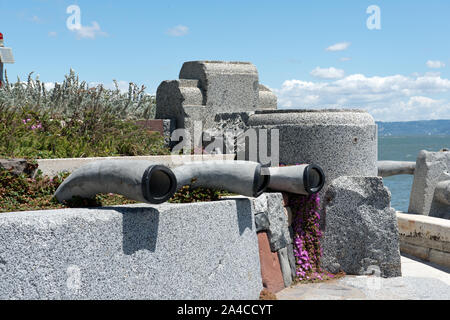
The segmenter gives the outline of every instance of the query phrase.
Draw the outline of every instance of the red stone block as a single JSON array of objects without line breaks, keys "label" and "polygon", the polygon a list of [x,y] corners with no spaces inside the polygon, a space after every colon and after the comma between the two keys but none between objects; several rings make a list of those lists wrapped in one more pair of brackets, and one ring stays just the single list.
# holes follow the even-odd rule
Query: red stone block
[{"label": "red stone block", "polygon": [[272,252],[270,248],[268,237],[266,232],[259,232],[258,235],[259,252],[260,258],[262,280],[263,282],[263,287],[272,292],[272,293],[276,293],[284,289],[284,284],[280,265],[277,252]]},{"label": "red stone block", "polygon": [[160,120],[156,119],[157,120],[142,120],[136,121],[136,124],[150,131],[158,132],[162,134],[163,136],[164,132],[163,125],[163,121],[161,118]]}]

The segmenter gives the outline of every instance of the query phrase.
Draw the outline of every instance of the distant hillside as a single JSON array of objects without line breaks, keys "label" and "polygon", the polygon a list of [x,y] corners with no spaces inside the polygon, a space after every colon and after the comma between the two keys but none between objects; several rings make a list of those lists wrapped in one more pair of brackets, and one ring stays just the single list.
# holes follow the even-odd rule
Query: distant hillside
[{"label": "distant hillside", "polygon": [[427,135],[450,135],[450,120],[430,120],[426,121],[397,122],[377,122],[378,126],[379,136],[404,136]]}]

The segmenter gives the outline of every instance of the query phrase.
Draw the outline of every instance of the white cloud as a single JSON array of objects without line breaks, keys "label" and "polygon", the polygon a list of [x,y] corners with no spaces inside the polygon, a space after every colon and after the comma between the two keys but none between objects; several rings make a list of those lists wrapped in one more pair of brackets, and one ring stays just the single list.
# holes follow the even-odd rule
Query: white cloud
[{"label": "white cloud", "polygon": [[30,20],[31,21],[38,24],[41,23],[42,23],[42,21],[38,16],[34,15],[33,15]]},{"label": "white cloud", "polygon": [[368,77],[362,74],[353,74],[341,79],[329,82],[320,81],[316,82],[297,80],[286,80],[280,89],[273,90],[277,94],[280,108],[362,108],[370,112],[376,120],[389,121],[398,121],[432,119],[450,119],[450,80],[436,75],[429,74],[413,76],[394,75],[382,77],[378,76]]},{"label": "white cloud", "polygon": [[100,25],[95,21],[93,23],[92,21],[92,26],[83,26],[81,25],[80,27],[74,28],[70,31],[72,31],[76,33],[78,39],[94,39],[98,36],[107,36],[107,33],[103,32],[101,29]]},{"label": "white cloud", "polygon": [[57,36],[57,32],[53,31],[52,31],[48,33],[48,36],[51,37],[56,37]]},{"label": "white cloud", "polygon": [[333,68],[335,67],[325,68],[316,67],[315,69],[310,72],[310,74],[314,77],[325,79],[336,79],[343,78],[345,74],[344,70]]},{"label": "white cloud", "polygon": [[349,61],[352,59],[349,57],[343,57],[339,59],[341,60],[340,61],[344,62]]},{"label": "white cloud", "polygon": [[189,28],[186,26],[182,25],[178,25],[167,30],[167,34],[171,36],[178,37],[186,35],[189,33]]},{"label": "white cloud", "polygon": [[432,68],[437,69],[445,67],[445,63],[440,61],[427,60],[426,64],[428,68]]},{"label": "white cloud", "polygon": [[337,51],[343,51],[347,49],[351,44],[352,43],[346,42],[340,42],[342,43],[337,43],[326,48],[326,51],[336,52]]}]

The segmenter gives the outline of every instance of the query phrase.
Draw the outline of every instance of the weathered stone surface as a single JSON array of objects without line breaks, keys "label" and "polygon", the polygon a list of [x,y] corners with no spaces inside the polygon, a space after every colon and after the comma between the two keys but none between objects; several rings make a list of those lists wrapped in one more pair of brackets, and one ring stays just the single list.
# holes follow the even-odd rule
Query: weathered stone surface
[{"label": "weathered stone surface", "polygon": [[230,112],[251,111],[257,109],[259,93],[259,79],[257,69],[253,64],[246,62],[203,61],[191,61],[183,64],[179,77],[181,79],[194,79],[199,81],[204,94],[204,104],[207,108],[211,108],[216,112]]},{"label": "weathered stone surface", "polygon": [[269,231],[268,233],[271,249],[274,252],[276,252],[292,243],[292,235],[289,229],[288,221],[287,217],[283,203],[283,198],[281,193],[269,193],[266,194],[268,206],[268,210],[267,215],[269,219],[270,223]]},{"label": "weathered stone surface", "polygon": [[[258,299],[262,286],[258,241],[255,230],[251,200],[246,198],[218,202],[177,205],[169,204],[154,206],[139,204],[128,206],[94,209],[74,209],[34,212],[8,213],[0,214],[0,299],[207,299],[224,300]],[[270,252],[266,237],[266,251]],[[282,285],[281,270],[279,276]]]},{"label": "weathered stone surface", "polygon": [[267,87],[261,84],[259,86],[259,98],[258,109],[277,109],[277,96]]},{"label": "weathered stone surface", "polygon": [[294,248],[293,244],[289,244],[287,248],[288,257],[291,270],[292,279],[294,280],[296,276],[296,268],[297,268],[296,264],[296,260],[294,254]]},{"label": "weathered stone surface", "polygon": [[[230,129],[239,126],[236,121],[230,118],[235,118],[235,114],[250,114],[258,109],[277,109],[277,97],[268,87],[259,84],[258,71],[253,64],[246,62],[200,61],[185,62],[180,72],[180,80],[162,82],[157,91],[156,119],[175,119],[177,128],[186,128],[192,134],[195,121],[201,122],[204,131],[214,133],[221,132],[221,129]],[[221,114],[229,114],[222,119],[216,117]]]},{"label": "weathered stone surface", "polygon": [[383,185],[381,177],[339,177],[332,182],[325,196],[326,200],[325,213],[325,232],[322,241],[323,251],[322,266],[332,272],[344,271],[348,274],[357,275],[364,275],[369,268],[374,266],[379,268],[383,277],[395,277],[401,275],[401,267],[399,245],[399,235],[396,214],[394,209],[390,208],[390,192]]},{"label": "weathered stone surface", "polygon": [[7,169],[5,170],[10,170],[13,174],[18,175],[24,174],[29,177],[33,177],[36,171],[38,166],[36,165],[31,164],[30,162],[25,159],[0,159],[0,168]]},{"label": "weathered stone surface", "polygon": [[203,104],[203,94],[198,80],[190,80],[180,79],[182,80],[163,81],[157,89],[156,102],[157,103],[155,119],[170,119],[175,122],[177,128],[193,128],[193,122],[197,120],[204,121],[208,114],[205,110]]},{"label": "weathered stone surface", "polygon": [[247,123],[250,128],[280,129],[280,164],[293,165],[301,163],[317,164],[325,171],[327,185],[339,176],[377,176],[377,129],[373,117],[365,111],[357,110],[335,109],[337,110],[272,110],[256,111],[249,119]]},{"label": "weathered stone surface", "polygon": [[266,214],[267,213],[259,213],[255,215],[255,218],[256,232],[267,231],[268,231],[270,227],[270,223],[269,219]]},{"label": "weathered stone surface", "polygon": [[434,195],[430,209],[429,216],[434,217],[446,219],[450,220],[450,174],[445,173],[437,183],[435,189]]},{"label": "weathered stone surface", "polygon": [[278,251],[278,256],[282,273],[284,285],[285,287],[289,287],[292,283],[292,275],[290,262],[289,260],[288,247],[284,248],[283,248]]},{"label": "weathered stone surface", "polygon": [[261,231],[258,235],[258,239],[260,260],[262,281],[263,287],[274,293],[277,293],[285,288],[279,260],[277,252],[272,252],[270,247],[268,238],[267,233]]},{"label": "weathered stone surface", "polygon": [[163,119],[163,133],[165,144],[166,146],[171,147],[175,144],[171,143],[171,137],[172,133],[176,128],[176,122],[175,120],[167,119]]},{"label": "weathered stone surface", "polygon": [[429,152],[424,150],[419,153],[416,163],[416,166],[411,194],[410,197],[410,202],[408,212],[425,215],[429,215],[437,183],[440,181],[441,177],[445,171],[450,171],[450,151],[442,152]]},{"label": "weathered stone surface", "polygon": [[260,197],[254,199],[253,203],[254,205],[254,211],[257,213],[267,213],[268,211],[268,203],[267,194],[263,193]]}]

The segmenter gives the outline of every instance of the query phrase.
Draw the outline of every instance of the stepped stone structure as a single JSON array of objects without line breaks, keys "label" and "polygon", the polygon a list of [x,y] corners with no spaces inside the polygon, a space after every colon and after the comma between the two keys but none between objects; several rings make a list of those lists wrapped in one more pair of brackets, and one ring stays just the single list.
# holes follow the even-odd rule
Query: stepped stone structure
[{"label": "stepped stone structure", "polygon": [[176,128],[183,128],[192,130],[195,121],[202,121],[204,129],[216,128],[215,115],[221,113],[255,111],[259,109],[277,109],[277,97],[266,87],[259,84],[259,78],[257,70],[253,64],[246,62],[199,61],[185,62],[180,72],[179,80],[163,81],[157,90],[157,96],[156,119],[170,119],[176,122]]}]

